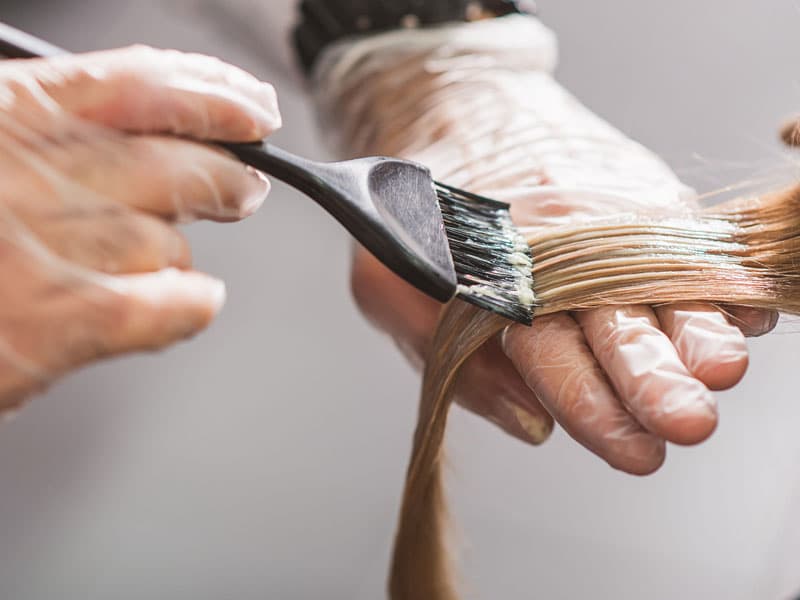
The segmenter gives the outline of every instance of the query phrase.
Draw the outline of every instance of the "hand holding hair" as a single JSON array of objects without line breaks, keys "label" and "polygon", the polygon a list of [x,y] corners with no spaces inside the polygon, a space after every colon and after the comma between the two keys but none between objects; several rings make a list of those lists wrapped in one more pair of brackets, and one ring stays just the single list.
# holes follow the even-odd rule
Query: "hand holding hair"
[{"label": "hand holding hair", "polygon": [[795,188],[699,210],[693,193],[655,156],[586,110],[550,77],[555,52],[552,35],[531,17],[507,17],[491,21],[424,31],[395,32],[334,47],[315,73],[323,118],[340,137],[345,153],[379,152],[409,157],[429,165],[438,179],[512,204],[512,216],[531,246],[535,300],[533,327],[516,326],[455,301],[442,311],[396,279],[361,250],[355,256],[352,285],[358,303],[372,321],[394,336],[400,346],[425,371],[420,407],[396,540],[389,587],[392,600],[452,600],[458,597],[447,545],[446,509],[442,477],[442,448],[450,403],[456,400],[520,438],[538,444],[546,439],[555,418],[570,435],[614,467],[638,475],[658,470],[665,458],[666,442],[691,445],[707,438],[717,425],[717,409],[711,391],[736,385],[749,361],[744,336],[764,334],[776,325],[778,310],[800,315],[800,190]]},{"label": "hand holding hair", "polygon": [[187,242],[174,223],[202,219],[231,222],[248,216],[260,206],[270,187],[263,178],[222,153],[192,140],[217,139],[248,142],[268,135],[281,124],[273,88],[247,74],[210,57],[136,47],[119,50],[44,59],[0,61],[0,271],[0,411],[12,409],[59,376],[83,364],[122,353],[162,348],[201,331],[214,317],[225,301],[224,283],[191,269],[191,252]]},{"label": "hand holding hair", "polygon": [[[439,179],[510,203],[517,225],[533,228],[559,226],[622,213],[686,214],[696,209],[695,196],[658,158],[592,114],[555,83],[548,71],[554,66],[554,38],[533,17],[514,16],[433,32],[398,32],[340,49],[328,62],[335,81],[320,70],[318,94],[327,119],[349,153],[377,152],[406,156],[429,165]],[[664,461],[666,440],[685,445],[700,442],[713,432],[718,418],[712,392],[737,384],[748,366],[744,335],[760,335],[772,329],[778,317],[771,311],[715,306],[695,302],[664,306],[605,307],[590,311],[560,313],[535,319],[532,328],[512,327],[503,338],[492,339],[469,359],[456,383],[455,400],[523,440],[539,444],[547,438],[555,418],[571,436],[618,469],[641,474],[652,472]],[[420,366],[431,357],[431,329],[439,317],[437,306],[401,284],[362,251],[355,252],[352,284],[356,299],[371,321],[394,336],[401,348]]]}]

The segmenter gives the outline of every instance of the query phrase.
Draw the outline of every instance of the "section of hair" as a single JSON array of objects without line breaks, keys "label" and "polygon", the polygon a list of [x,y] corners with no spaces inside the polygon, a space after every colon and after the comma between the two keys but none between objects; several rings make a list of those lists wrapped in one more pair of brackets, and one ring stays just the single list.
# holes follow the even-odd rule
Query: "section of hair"
[{"label": "section of hair", "polygon": [[622,304],[657,304],[698,301],[772,309],[797,314],[800,310],[800,186],[788,190],[719,205],[706,212],[680,217],[649,217],[645,215],[627,215],[590,223],[532,230],[526,234],[534,259],[536,315]]},{"label": "section of hair", "polygon": [[459,301],[450,304],[438,325],[433,344],[434,354],[427,363],[412,454],[408,469],[395,545],[390,583],[390,595],[394,599],[428,598],[438,600],[454,600],[459,597],[455,590],[452,562],[446,541],[448,520],[442,478],[443,442],[451,396],[450,392],[462,363],[491,336],[507,325],[507,320]]}]

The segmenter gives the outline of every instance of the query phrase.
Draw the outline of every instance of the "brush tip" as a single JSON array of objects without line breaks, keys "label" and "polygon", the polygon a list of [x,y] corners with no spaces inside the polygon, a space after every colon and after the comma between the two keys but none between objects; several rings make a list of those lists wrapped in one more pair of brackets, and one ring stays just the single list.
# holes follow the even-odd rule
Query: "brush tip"
[{"label": "brush tip", "polygon": [[494,312],[514,321],[528,325],[532,322],[535,299],[532,274],[533,260],[528,245],[511,220],[509,205],[442,184],[436,183],[436,188],[458,280],[457,295],[464,300],[484,309]]}]

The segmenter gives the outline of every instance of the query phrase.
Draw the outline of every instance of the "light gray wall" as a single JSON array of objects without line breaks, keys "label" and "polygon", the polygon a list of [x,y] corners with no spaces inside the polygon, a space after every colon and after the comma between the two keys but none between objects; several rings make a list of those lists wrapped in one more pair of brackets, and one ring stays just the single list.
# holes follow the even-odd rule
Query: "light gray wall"
[{"label": "light gray wall", "polygon": [[[190,227],[197,265],[228,280],[230,300],[218,322],[203,337],[163,354],[119,360],[70,377],[0,430],[0,598],[9,600],[276,599],[366,600],[381,597],[396,509],[414,417],[417,380],[386,341],[362,323],[349,298],[347,284],[348,243],[344,234],[310,202],[279,186],[261,213],[242,225]],[[453,422],[451,491],[464,540],[464,570],[471,599],[763,599],[800,591],[800,575],[793,572],[800,537],[798,359],[800,338],[796,321],[778,335],[753,342],[752,368],[737,391],[721,395],[721,424],[713,440],[697,449],[671,448],[666,468],[652,478],[636,479],[614,472],[559,432],[543,448],[531,449],[502,436],[490,426],[458,411]],[[794,0],[676,0],[672,2],[541,0],[542,17],[561,34],[561,78],[587,103],[630,134],[662,153],[691,182],[704,191],[780,167],[791,175],[795,166],[779,153],[774,134],[781,117],[800,107],[800,5]],[[268,78],[270,69],[225,30],[155,1],[52,0],[1,3],[2,17],[76,50],[140,41],[220,54]],[[276,140],[295,150],[321,155],[303,95],[285,86],[281,93],[286,126]]]}]

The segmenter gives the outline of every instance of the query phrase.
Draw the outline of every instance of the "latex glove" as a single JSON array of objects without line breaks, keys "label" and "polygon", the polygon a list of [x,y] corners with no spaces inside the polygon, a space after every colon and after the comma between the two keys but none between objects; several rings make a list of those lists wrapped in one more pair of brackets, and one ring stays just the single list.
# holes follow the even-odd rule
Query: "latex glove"
[{"label": "latex glove", "polygon": [[[335,47],[322,59],[314,79],[323,123],[345,153],[398,155],[430,166],[436,180],[512,203],[512,216],[520,226],[541,227],[621,213],[672,214],[693,209],[695,195],[655,156],[582,106],[552,78],[557,56],[555,36],[534,17],[517,15],[443,27],[401,31],[368,37]],[[491,340],[460,370],[455,400],[523,440],[541,444],[553,429],[553,417],[577,440],[617,468],[641,475],[656,470],[664,460],[666,440],[687,445],[705,439],[716,426],[717,414],[711,390],[731,387],[743,376],[748,360],[744,336],[768,332],[778,319],[775,314],[732,308],[726,314],[713,307],[698,304],[667,307],[614,307],[582,313],[535,318],[532,327],[512,326],[504,336]],[[418,367],[426,361],[440,306],[402,282],[361,249],[356,250],[351,284],[358,304],[370,320],[392,337]]]},{"label": "latex glove", "polygon": [[127,352],[160,348],[203,330],[224,303],[225,290],[223,282],[191,270],[190,248],[173,223],[200,218],[228,221],[248,216],[262,203],[269,189],[267,181],[220,151],[199,143],[162,134],[175,134],[186,138],[243,141],[261,139],[281,125],[274,88],[239,70],[210,57],[136,47],[114,51],[41,60],[0,61],[0,410],[10,410],[60,375],[87,362]]},{"label": "latex glove", "polygon": [[[737,384],[747,368],[748,358],[743,334],[754,336],[769,332],[777,323],[777,315],[739,307],[727,307],[728,317],[714,307],[698,304],[661,307],[613,307],[572,314],[561,313],[536,319],[532,327],[512,326],[503,338],[491,340],[469,360],[461,372],[455,401],[522,440],[536,445],[545,441],[553,429],[553,416],[571,436],[617,469],[636,474],[648,474],[662,465],[665,455],[665,440],[680,444],[696,444],[711,435],[717,423],[717,409],[710,390],[722,390]],[[390,334],[409,360],[419,369],[426,359],[440,306],[395,276],[362,249],[356,249],[351,286],[359,307],[375,326]]]},{"label": "latex glove", "polygon": [[[760,335],[774,328],[778,315],[742,308],[718,309],[701,303],[653,308],[644,306],[612,307],[572,314],[559,314],[535,319],[532,327],[512,326],[501,340],[492,340],[462,369],[456,396],[457,402],[494,422],[514,436],[532,443],[542,443],[553,429],[552,415],[572,437],[617,468],[634,474],[648,474],[664,462],[666,441],[690,445],[708,438],[717,424],[717,409],[711,391],[729,388],[740,380],[749,364],[744,335]],[[523,106],[515,107],[504,130],[513,136],[519,132],[541,130],[541,141],[532,133],[518,149],[519,158],[499,154],[497,161],[476,161],[466,177],[455,163],[451,176],[442,164],[443,145],[413,154],[413,159],[438,166],[437,176],[450,183],[511,202],[512,214],[519,225],[542,226],[622,212],[679,212],[691,208],[695,198],[657,157],[611,128],[575,102],[549,76],[530,75],[525,88],[529,95],[509,93],[504,97],[537,99],[530,115]],[[390,334],[416,366],[424,362],[440,307],[398,279],[360,248],[355,254],[352,286],[358,304],[374,324]],[[520,181],[519,164],[537,165],[536,181]],[[452,138],[458,140],[460,133],[449,131]]]}]

